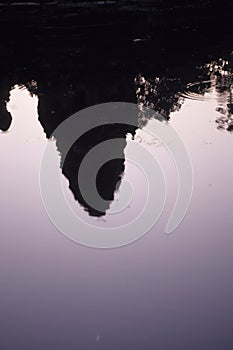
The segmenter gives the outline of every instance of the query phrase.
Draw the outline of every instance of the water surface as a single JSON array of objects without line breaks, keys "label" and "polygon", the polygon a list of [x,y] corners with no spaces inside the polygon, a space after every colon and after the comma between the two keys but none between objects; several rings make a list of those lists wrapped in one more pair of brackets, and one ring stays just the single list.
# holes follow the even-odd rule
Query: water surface
[{"label": "water surface", "polygon": [[[0,148],[1,170],[0,180],[1,202],[1,252],[0,256],[1,286],[1,342],[4,349],[104,349],[211,349],[232,350],[233,296],[232,269],[232,206],[233,190],[231,184],[233,171],[232,150],[232,46],[215,38],[214,45],[207,47],[198,40],[175,52],[170,45],[173,39],[168,36],[163,51],[158,43],[156,53],[152,49],[159,36],[143,41],[132,41],[146,36],[135,34],[130,41],[112,44],[114,60],[107,49],[98,54],[93,45],[76,44],[73,58],[67,54],[73,43],[58,50],[61,55],[49,50],[42,55],[44,44],[33,44],[28,58],[23,51],[11,56],[11,61],[2,60],[7,70],[2,70],[0,87],[1,93],[1,119]],[[62,156],[62,141],[54,138],[53,131],[60,122],[76,111],[94,104],[112,101],[124,101],[154,108],[156,117],[148,119],[146,113],[138,113],[137,129],[127,125],[118,128],[114,125],[91,132],[75,143],[60,174],[64,192],[69,204],[83,220],[106,228],[126,222],[139,213],[145,199],[145,178],[136,166],[127,161],[128,142],[142,143],[159,161],[166,177],[168,193],[164,210],[158,222],[147,235],[133,244],[114,250],[96,250],[80,246],[61,235],[50,221],[42,203],[39,184],[40,161],[49,138],[57,154],[56,166],[60,167]],[[145,125],[151,123],[155,125],[162,122],[170,123],[182,138],[191,156],[194,174],[194,187],[192,200],[187,215],[172,235],[164,235],[164,229],[176,199],[178,182],[175,166],[163,145],[144,131]],[[77,183],[77,166],[89,149],[101,141],[119,136],[125,140],[120,147],[124,158],[107,165],[98,176],[98,187],[103,196],[110,200],[110,207],[103,212],[94,211],[82,198]],[[133,197],[124,210],[112,216],[108,209],[115,208],[124,188],[124,179],[134,184]]]}]

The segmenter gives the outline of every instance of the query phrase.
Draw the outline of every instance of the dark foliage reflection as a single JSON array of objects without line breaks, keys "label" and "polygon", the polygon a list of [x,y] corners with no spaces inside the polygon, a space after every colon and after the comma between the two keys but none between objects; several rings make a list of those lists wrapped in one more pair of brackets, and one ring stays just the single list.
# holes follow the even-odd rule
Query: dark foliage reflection
[{"label": "dark foliage reflection", "polygon": [[[1,42],[0,71],[0,129],[4,132],[8,130],[12,122],[12,118],[6,107],[11,88],[16,84],[26,87],[31,94],[35,94],[39,97],[38,118],[47,138],[51,138],[56,127],[72,114],[84,108],[100,103],[115,101],[138,103],[139,109],[138,119],[133,121],[125,121],[141,128],[147,123],[148,117],[142,107],[148,107],[154,109],[157,118],[169,120],[173,112],[181,110],[184,99],[205,99],[208,91],[214,88],[217,94],[219,116],[216,127],[232,131],[232,56],[230,61],[213,59],[232,48],[229,38],[231,25],[227,11],[224,15],[219,16],[217,6],[208,4],[200,8],[192,1],[190,6],[181,7],[172,2],[144,11],[141,6],[130,10],[121,5],[104,11],[96,8],[89,11],[79,9],[71,16],[70,9],[46,7],[36,14],[25,11],[19,16],[9,5],[2,10],[6,18],[0,22],[0,27],[4,35]],[[62,171],[68,180],[70,188],[75,198],[91,215],[100,216],[106,212],[98,212],[89,207],[81,195],[77,182],[77,174],[81,161],[91,148],[105,140],[119,137],[126,140],[127,133],[134,135],[136,128],[127,124],[118,126],[113,124],[92,131],[80,138],[72,147],[64,163]],[[102,197],[112,202],[116,190],[119,186],[125,166],[124,155],[125,141],[118,147],[123,157],[105,165],[100,171],[97,177],[97,187]],[[62,139],[56,140],[58,152],[63,160]],[[12,30],[6,32],[6,23]],[[197,12],[192,12],[195,7]]]}]

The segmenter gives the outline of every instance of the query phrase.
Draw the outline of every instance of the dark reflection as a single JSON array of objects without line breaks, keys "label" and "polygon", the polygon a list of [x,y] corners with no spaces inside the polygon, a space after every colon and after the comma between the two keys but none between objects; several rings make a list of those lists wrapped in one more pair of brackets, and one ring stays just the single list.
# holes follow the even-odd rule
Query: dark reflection
[{"label": "dark reflection", "polygon": [[[73,145],[64,161],[64,164],[62,170],[63,173],[69,181],[69,187],[73,193],[75,198],[88,212],[92,216],[100,216],[104,215],[114,197],[115,191],[119,188],[121,180],[125,167],[124,163],[125,163],[124,149],[126,145],[126,141],[124,141],[126,134],[130,132],[134,134],[135,128],[125,125],[113,124],[111,125],[107,125],[95,128],[81,136]],[[114,139],[115,138],[121,138],[122,140],[117,143],[119,158],[110,161],[104,164],[98,171],[96,179],[96,187],[99,194],[106,202],[100,210],[93,208],[86,202],[81,193],[78,183],[78,176],[79,168],[83,159],[91,149],[101,142]],[[92,164],[89,164],[88,171],[81,180],[84,184],[84,187],[89,187],[92,180],[92,174],[95,170]],[[58,139],[56,143],[62,158],[62,140]],[[111,150],[105,150],[111,154]]]},{"label": "dark reflection", "polygon": [[[121,0],[103,11],[98,6],[92,9],[80,8],[75,10],[59,6],[48,6],[30,7],[19,13],[12,6],[6,6],[2,10],[5,17],[0,22],[0,29],[4,35],[1,40],[0,71],[0,130],[7,131],[11,123],[11,117],[6,108],[10,89],[16,84],[24,84],[32,94],[37,94],[39,98],[38,115],[47,138],[52,137],[55,129],[62,121],[77,111],[95,104],[114,101],[137,102],[141,106],[151,107],[168,120],[171,113],[180,109],[185,98],[199,98],[213,86],[213,74],[215,78],[215,87],[220,97],[226,93],[228,103],[218,108],[222,114],[217,124],[231,131],[232,102],[231,71],[225,76],[225,67],[213,68],[213,63],[208,67],[203,64],[229,51],[231,20],[227,10],[220,17],[215,2],[208,1],[198,5],[191,0],[191,6],[183,6],[174,2],[157,2],[158,6],[149,6],[146,11],[141,4],[136,2],[129,8],[123,6]],[[104,215],[108,207],[99,212],[90,207],[82,197],[77,180],[78,169],[83,158],[92,147],[105,140],[119,137],[125,139],[127,133],[135,134],[135,127],[126,124],[120,126],[112,125],[100,127],[82,136],[72,147],[64,163],[62,171],[68,180],[70,188],[75,198],[91,215],[98,216]],[[124,169],[124,149],[126,142],[122,142],[119,146],[122,157],[104,165],[97,174],[97,189],[103,198],[110,201],[114,200],[114,193],[119,186]],[[143,126],[147,121],[147,116],[141,112],[138,119],[132,121],[133,125]],[[63,159],[62,140],[56,139],[57,149]],[[136,89],[135,97],[134,82]]]},{"label": "dark reflection", "polygon": [[[205,94],[212,91],[216,91],[219,105],[216,109],[220,114],[216,121],[218,129],[224,129],[228,131],[233,131],[233,54],[227,59],[219,59],[206,64],[201,65],[194,70],[190,69],[190,76],[187,84],[187,73],[183,78],[183,75],[168,77],[156,77],[153,79],[149,79],[143,76],[141,73],[136,76],[135,81],[135,87],[137,102],[139,106],[153,109],[168,121],[172,112],[179,111],[185,99],[202,100],[208,99]],[[140,117],[140,127],[147,123],[146,113],[143,113],[143,108]],[[156,118],[159,116],[156,113]]]},{"label": "dark reflection", "polygon": [[[23,83],[32,94],[37,94],[39,98],[38,110],[39,120],[48,139],[53,136],[53,132],[60,123],[68,117],[79,110],[92,105],[112,101],[134,101],[133,81],[127,75],[122,79],[117,77],[113,70],[107,72],[108,75],[103,76],[100,72],[94,74],[86,80],[82,75],[73,73],[72,67],[65,67],[61,72],[57,67],[51,71],[47,71],[45,77],[39,76],[37,81],[33,80]],[[119,188],[122,175],[124,171],[124,149],[127,141],[118,143],[121,159],[116,159],[103,165],[97,175],[96,183],[97,189],[101,197],[106,200],[106,207],[100,211],[92,208],[82,197],[78,183],[78,173],[80,164],[85,156],[93,147],[99,143],[109,139],[120,138],[125,139],[128,132],[134,134],[135,128],[127,124],[121,125],[117,125],[112,124],[102,126],[90,131],[77,140],[70,150],[65,160],[62,168],[62,172],[69,181],[69,187],[73,194],[75,199],[86,209],[91,216],[100,216],[104,215],[114,197],[114,192]],[[6,101],[8,100],[10,87],[15,84],[12,82],[4,85],[4,90],[1,95],[2,104],[0,124],[0,128],[5,131],[9,128],[11,121],[11,117],[6,108]],[[63,139],[56,139],[57,150],[63,162]],[[90,185],[88,184],[88,175],[85,179],[86,186]],[[131,122],[136,125],[137,119]],[[107,122],[109,116],[104,116]],[[91,173],[95,169],[90,169]]]},{"label": "dark reflection", "polygon": [[[114,198],[115,191],[119,188],[121,180],[125,167],[124,162],[125,162],[124,149],[126,145],[126,141],[118,142],[119,151],[117,152],[121,153],[121,159],[115,159],[106,163],[98,170],[96,181],[96,187],[100,196],[107,202],[98,210],[88,205],[82,195],[78,183],[78,173],[80,165],[83,159],[88,152],[90,150],[100,142],[119,137],[121,138],[125,138],[126,134],[130,129],[123,126],[121,127],[113,125],[112,126],[96,128],[82,136],[73,146],[66,157],[62,171],[63,173],[69,181],[69,187],[73,193],[75,198],[88,212],[92,216],[101,216],[105,214],[111,202]],[[81,179],[85,186],[83,187],[88,187],[92,178],[93,166],[91,163],[88,171],[85,175],[85,177]],[[59,149],[59,141],[57,143]]]},{"label": "dark reflection", "polygon": [[[127,133],[134,134],[136,128],[129,125],[109,124],[93,129],[80,137],[73,145],[70,149],[65,159],[63,159],[63,139],[55,137],[57,149],[63,163],[62,172],[69,181],[69,187],[73,194],[75,199],[86,209],[91,216],[100,216],[104,215],[114,197],[114,193],[120,186],[121,178],[125,168],[124,163],[125,162],[124,151],[126,144],[125,138]],[[53,137],[55,129],[61,122],[74,113],[82,109],[95,104],[112,101],[127,101],[131,102],[134,97],[133,90],[133,81],[126,78],[122,81],[109,81],[99,74],[93,77],[92,80],[87,82],[78,75],[71,75],[71,72],[61,73],[59,77],[55,76],[56,71],[50,73],[44,81],[39,77],[38,81],[32,80],[24,84],[30,93],[38,95],[39,99],[38,106],[38,116],[47,138]],[[115,159],[103,165],[99,170],[96,180],[97,189],[100,195],[106,202],[106,207],[99,211],[91,207],[82,197],[78,183],[78,173],[80,165],[84,157],[93,147],[101,142],[119,137],[123,140],[118,143],[120,159]],[[6,130],[10,127],[11,118],[6,109],[6,103],[4,100],[3,107],[3,111],[0,126],[2,130]],[[128,87],[132,92],[132,100],[129,93],[125,92]],[[85,184],[89,187],[88,176],[86,173]],[[6,92],[7,98],[9,94],[9,85],[7,85]],[[112,116],[104,116],[106,123]],[[134,126],[137,122],[137,118],[131,121]],[[90,173],[96,169],[89,168]]]},{"label": "dark reflection", "polygon": [[182,103],[182,99],[179,93],[182,86],[180,79],[170,78],[161,77],[156,77],[153,79],[147,79],[140,74],[135,78],[136,96],[139,106],[147,107],[153,109],[160,114],[166,119],[169,120],[170,118],[170,113],[180,109]]},{"label": "dark reflection", "polygon": [[[217,62],[212,62],[209,67],[210,72],[215,76],[215,86],[217,93],[217,97],[219,104],[216,110],[219,112],[220,116],[216,121],[219,129],[224,129],[230,132],[233,132],[233,64],[232,66],[233,60],[231,56],[231,61],[222,60]],[[224,98],[221,97],[224,96]]]},{"label": "dark reflection", "polygon": [[[38,81],[39,90],[35,92],[39,94],[39,104],[38,108],[39,120],[43,127],[47,137],[53,136],[53,131],[62,121],[77,111],[95,104],[113,101],[132,101],[130,94],[126,90],[128,86],[133,93],[133,83],[127,76],[122,80],[113,75],[113,72],[109,71],[110,77],[103,76],[99,73],[94,75],[86,81],[83,77],[69,72],[61,73],[59,77],[50,76],[44,82]],[[69,187],[73,194],[75,199],[86,209],[91,216],[100,216],[104,215],[109,207],[110,202],[114,199],[114,193],[120,185],[121,178],[124,171],[124,149],[127,141],[118,143],[121,159],[116,159],[103,165],[97,174],[96,185],[98,191],[101,197],[106,200],[106,207],[100,211],[97,210],[88,205],[81,194],[78,182],[78,173],[81,162],[86,155],[93,147],[102,142],[110,139],[119,138],[125,139],[128,132],[134,134],[135,128],[127,124],[123,125],[110,124],[101,126],[90,131],[83,135],[74,143],[65,159],[63,159],[63,140],[56,137],[56,143],[58,151],[61,157],[61,162],[63,163],[62,172],[69,181]],[[87,187],[90,185],[87,173],[84,181]],[[111,116],[104,116],[107,122]],[[95,169],[90,168],[89,170],[91,174]],[[133,120],[132,123],[136,124],[137,120]]]},{"label": "dark reflection", "polygon": [[10,82],[5,79],[0,87],[0,130],[4,131],[4,132],[8,130],[11,124],[12,120],[12,118],[10,114],[7,110],[6,105],[9,100],[9,93],[11,86]]}]

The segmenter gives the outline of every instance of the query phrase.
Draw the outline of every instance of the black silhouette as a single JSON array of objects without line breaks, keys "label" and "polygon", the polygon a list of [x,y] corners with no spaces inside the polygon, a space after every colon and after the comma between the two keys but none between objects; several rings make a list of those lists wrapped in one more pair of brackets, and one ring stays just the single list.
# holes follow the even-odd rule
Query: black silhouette
[{"label": "black silhouette", "polygon": [[[230,11],[226,11],[220,17],[215,1],[190,1],[189,6],[184,6],[178,1],[169,1],[149,3],[123,1],[97,6],[91,3],[82,7],[78,1],[69,2],[69,6],[64,6],[64,2],[58,0],[54,6],[45,1],[40,1],[32,6],[14,6],[10,0],[1,9],[0,29],[3,34],[0,45],[0,130],[7,131],[11,123],[11,117],[6,108],[6,103],[9,98],[9,91],[16,84],[25,85],[32,94],[37,94],[39,98],[38,114],[40,122],[48,138],[52,136],[55,129],[62,121],[77,111],[95,104],[114,101],[131,102],[152,108],[168,120],[171,112],[180,108],[182,104],[183,94],[190,91],[202,94],[210,87],[210,83],[188,86],[190,82],[205,81],[210,78],[209,68],[196,69],[196,67],[211,61],[216,57],[224,56],[230,45],[231,31]],[[141,113],[138,120],[126,121],[128,124],[103,126],[84,135],[74,144],[65,160],[62,171],[69,181],[69,186],[75,197],[91,215],[98,216],[104,215],[107,209],[100,211],[91,208],[82,197],[77,182],[77,172],[82,159],[92,147],[104,140],[120,137],[124,139],[127,133],[134,135],[136,127],[129,124],[143,126],[147,121]],[[124,171],[124,141],[120,146],[122,157],[104,165],[97,174],[97,189],[103,198],[110,201],[114,200],[114,194]],[[222,68],[214,72],[216,79],[216,89],[226,89],[229,95],[227,107],[227,130],[232,130],[231,118],[232,112],[232,91],[230,82],[226,83],[221,72]],[[62,156],[62,140],[56,139],[57,147]],[[230,10],[232,5],[225,3]]]}]

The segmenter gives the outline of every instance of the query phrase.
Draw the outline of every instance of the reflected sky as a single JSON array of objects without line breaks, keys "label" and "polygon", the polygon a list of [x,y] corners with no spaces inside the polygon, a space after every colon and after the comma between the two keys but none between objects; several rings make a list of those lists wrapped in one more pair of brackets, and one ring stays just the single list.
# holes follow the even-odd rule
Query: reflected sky
[{"label": "reflected sky", "polygon": [[[0,133],[1,173],[1,238],[0,271],[5,283],[1,285],[1,338],[5,349],[34,349],[120,349],[191,349],[232,350],[233,301],[232,256],[233,239],[232,234],[232,207],[233,189],[231,185],[233,166],[231,154],[233,137],[226,127],[219,129],[219,118],[228,118],[223,123],[228,125],[232,115],[229,111],[230,85],[222,91],[216,86],[216,79],[214,85],[209,85],[199,94],[194,90],[190,99],[190,88],[187,96],[181,91],[182,107],[169,110],[169,121],[183,139],[192,159],[194,174],[194,190],[191,205],[182,223],[169,237],[164,234],[164,229],[176,198],[178,182],[175,166],[161,143],[143,130],[143,123],[161,123],[158,119],[143,120],[144,115],[139,114],[139,127],[134,134],[125,132],[126,143],[124,153],[127,160],[127,140],[142,144],[155,155],[166,176],[168,195],[163,213],[157,225],[142,239],[124,248],[106,251],[88,249],[73,243],[59,233],[50,221],[42,205],[39,186],[39,170],[41,158],[48,141],[44,129],[38,119],[38,96],[30,94],[25,87],[16,86],[11,92],[7,108],[12,116],[12,123],[8,131]],[[124,181],[130,181],[135,189],[124,211],[99,217],[90,216],[74,198],[67,179],[61,172],[61,180],[65,196],[70,206],[86,221],[104,227],[110,227],[119,221],[124,222],[138,214],[145,198],[145,179],[137,167],[126,160],[121,183],[110,206],[117,209],[117,201],[124,189]],[[57,155],[57,166],[61,165],[56,140],[52,139]]]},{"label": "reflected sky", "polygon": [[[187,1],[187,7],[179,0],[157,1],[155,10],[150,9],[151,1],[146,1],[147,10],[142,6],[121,6],[126,1],[118,1],[118,6],[102,4],[92,10],[82,6],[64,5],[64,1],[58,6],[53,1],[47,6],[0,6],[1,17],[0,64],[0,130],[0,169],[0,350],[120,350],[233,350],[233,294],[232,176],[233,168],[231,152],[233,136],[231,132],[232,114],[232,2],[228,0]],[[168,193],[164,210],[158,222],[144,237],[129,245],[116,249],[103,250],[87,248],[73,242],[60,233],[51,222],[42,203],[39,182],[40,163],[47,141],[53,146],[64,194],[71,208],[86,222],[105,227],[128,221],[140,211],[146,197],[144,177],[139,168],[127,160],[130,140],[150,150],[161,165],[165,175]],[[93,105],[113,101],[121,101],[140,104],[153,103],[156,117],[149,120],[143,108],[134,121],[138,128],[101,129],[88,135],[73,146],[64,170],[60,169],[63,148],[62,141],[54,138],[53,130],[69,116],[82,109]],[[156,126],[162,121],[158,118],[158,112],[178,131],[191,156],[194,174],[194,189],[190,207],[183,221],[171,235],[163,234],[177,196],[178,180],[175,166],[163,145],[145,132],[146,123]],[[120,135],[124,140],[120,150],[126,159],[104,169],[99,177],[99,187],[102,194],[111,198],[106,213],[93,211],[82,199],[76,183],[76,165],[91,146],[106,138],[106,133],[109,138]],[[133,184],[133,197],[130,191],[125,210],[110,215],[110,209],[117,209],[122,195],[126,193],[127,180]],[[139,84],[139,74],[149,83],[145,86]]]}]

